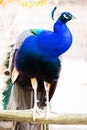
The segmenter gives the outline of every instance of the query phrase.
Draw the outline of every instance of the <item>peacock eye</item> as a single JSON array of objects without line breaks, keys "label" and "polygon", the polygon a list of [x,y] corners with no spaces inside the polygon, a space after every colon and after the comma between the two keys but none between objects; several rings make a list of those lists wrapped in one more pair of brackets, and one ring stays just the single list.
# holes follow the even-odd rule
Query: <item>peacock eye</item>
[{"label": "peacock eye", "polygon": [[68,19],[68,15],[66,14],[63,15],[65,19]]}]

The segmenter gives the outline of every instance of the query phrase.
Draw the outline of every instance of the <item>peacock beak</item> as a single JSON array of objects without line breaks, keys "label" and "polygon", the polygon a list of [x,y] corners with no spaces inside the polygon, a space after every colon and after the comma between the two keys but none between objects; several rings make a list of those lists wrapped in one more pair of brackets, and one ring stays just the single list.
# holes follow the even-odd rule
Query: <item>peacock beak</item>
[{"label": "peacock beak", "polygon": [[72,20],[74,19],[78,19],[74,16],[72,16]]}]

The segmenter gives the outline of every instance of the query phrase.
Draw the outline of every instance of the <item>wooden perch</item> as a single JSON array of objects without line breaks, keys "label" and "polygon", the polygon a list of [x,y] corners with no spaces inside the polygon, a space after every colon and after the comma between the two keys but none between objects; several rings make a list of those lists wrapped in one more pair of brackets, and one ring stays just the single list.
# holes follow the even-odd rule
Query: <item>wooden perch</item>
[{"label": "wooden perch", "polygon": [[[45,112],[42,112],[39,114],[40,113],[36,113],[36,121],[34,121],[38,123],[51,124],[60,124],[67,125],[65,124],[72,125],[74,124],[79,125],[87,125],[87,114],[63,114],[51,113],[53,112],[49,113],[49,116],[47,120],[45,120]],[[34,122],[32,119],[32,110],[27,111],[29,110],[3,110],[1,111],[0,112],[0,120],[3,121],[1,120],[6,121],[12,121],[27,122],[31,122],[35,123]]]}]

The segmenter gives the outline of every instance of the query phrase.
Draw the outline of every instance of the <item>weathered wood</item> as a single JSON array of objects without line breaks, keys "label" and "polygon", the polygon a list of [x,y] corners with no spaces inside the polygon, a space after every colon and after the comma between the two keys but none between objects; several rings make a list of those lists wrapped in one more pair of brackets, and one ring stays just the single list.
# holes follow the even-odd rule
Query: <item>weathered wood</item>
[{"label": "weathered wood", "polygon": [[[68,124],[73,125],[71,124],[82,125],[87,125],[87,114],[59,114],[50,112],[49,115],[48,119],[46,121],[45,118],[45,112],[40,112],[42,113],[36,113],[36,121],[35,121],[36,123],[51,124],[64,124],[62,125]],[[29,110],[4,110],[0,111],[0,120],[14,121],[25,122],[31,122],[35,123],[34,122],[32,119],[32,110],[28,111]]]}]

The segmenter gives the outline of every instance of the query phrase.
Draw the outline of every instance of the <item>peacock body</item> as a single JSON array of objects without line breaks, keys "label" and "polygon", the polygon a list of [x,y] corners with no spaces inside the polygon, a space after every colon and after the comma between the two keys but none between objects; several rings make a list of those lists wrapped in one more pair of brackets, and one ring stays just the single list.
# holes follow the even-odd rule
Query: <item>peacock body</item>
[{"label": "peacock body", "polygon": [[[69,49],[72,43],[72,35],[68,28],[66,24],[69,20],[71,20],[73,16],[68,12],[63,12],[59,18],[58,18],[53,27],[53,31],[38,29],[33,29],[27,30],[20,34],[13,48],[13,53],[11,53],[9,65],[10,71],[9,82],[10,80],[9,86],[7,82],[7,89],[3,92],[4,98],[3,100],[5,109],[29,109],[33,107],[34,105],[34,113],[35,111],[36,113],[37,106],[42,109],[46,106],[46,99],[47,101],[47,109],[49,106],[49,102],[51,99],[55,91],[59,76],[61,67],[61,62],[59,56],[61,55]],[[29,130],[32,128],[35,130],[41,130],[41,124],[35,126],[34,128],[35,124],[27,123],[24,128],[22,123],[20,123],[16,125],[15,130],[19,130],[21,127],[21,130]],[[37,103],[37,98],[39,101],[39,103]],[[47,110],[47,117],[48,115],[48,108]],[[33,115],[35,120],[35,113]],[[35,80],[33,82],[32,78],[33,79]],[[35,94],[36,95],[38,96],[36,98]],[[45,85],[45,90],[44,88]],[[34,89],[34,94],[33,92]]]}]

